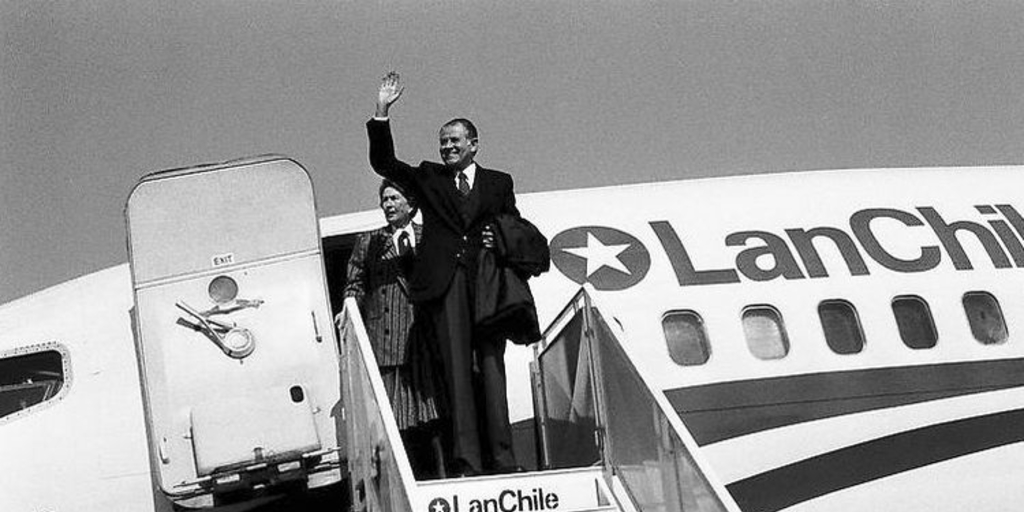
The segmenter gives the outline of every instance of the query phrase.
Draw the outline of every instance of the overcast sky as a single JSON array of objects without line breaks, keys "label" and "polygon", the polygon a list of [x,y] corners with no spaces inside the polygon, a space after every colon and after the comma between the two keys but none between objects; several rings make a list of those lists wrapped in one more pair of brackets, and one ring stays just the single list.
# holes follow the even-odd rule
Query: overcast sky
[{"label": "overcast sky", "polygon": [[122,208],[132,185],[146,172],[265,153],[283,153],[303,163],[312,174],[322,217],[374,208],[377,179],[367,165],[364,121],[372,112],[378,80],[391,67],[400,72],[408,88],[393,113],[399,156],[412,161],[436,157],[436,127],[455,115],[472,118],[480,128],[482,164],[512,173],[521,192],[709,176],[829,168],[1024,163],[1024,2],[900,1],[548,1],[486,2],[418,0],[388,1],[0,1],[0,303],[126,260]]}]

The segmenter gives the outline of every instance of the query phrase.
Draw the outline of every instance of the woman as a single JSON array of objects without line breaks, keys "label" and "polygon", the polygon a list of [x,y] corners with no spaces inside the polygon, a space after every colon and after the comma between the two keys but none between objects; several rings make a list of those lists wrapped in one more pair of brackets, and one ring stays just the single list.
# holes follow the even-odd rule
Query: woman
[{"label": "woman", "polygon": [[416,211],[414,200],[396,184],[386,180],[379,187],[380,204],[388,225],[360,235],[348,263],[345,296],[356,298],[402,438],[417,478],[444,477],[443,460],[439,437],[444,384],[438,381],[441,375],[433,370],[437,365],[428,330],[421,326],[421,317],[409,299],[407,277],[421,233],[421,226],[411,221]]}]

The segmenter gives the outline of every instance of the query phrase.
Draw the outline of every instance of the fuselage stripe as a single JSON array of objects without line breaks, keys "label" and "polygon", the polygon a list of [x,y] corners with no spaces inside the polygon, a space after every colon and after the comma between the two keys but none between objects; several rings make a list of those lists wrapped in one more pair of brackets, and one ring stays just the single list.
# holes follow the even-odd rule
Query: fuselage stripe
[{"label": "fuselage stripe", "polygon": [[728,489],[740,507],[746,512],[773,512],[829,493],[928,465],[1004,445],[1024,441],[1024,410],[1019,409],[937,424],[887,436],[844,448],[787,465],[729,484]]},{"label": "fuselage stripe", "polygon": [[666,390],[666,396],[701,446],[771,429],[833,417],[998,390],[1024,386],[1024,359],[995,360],[844,371],[728,382]]}]

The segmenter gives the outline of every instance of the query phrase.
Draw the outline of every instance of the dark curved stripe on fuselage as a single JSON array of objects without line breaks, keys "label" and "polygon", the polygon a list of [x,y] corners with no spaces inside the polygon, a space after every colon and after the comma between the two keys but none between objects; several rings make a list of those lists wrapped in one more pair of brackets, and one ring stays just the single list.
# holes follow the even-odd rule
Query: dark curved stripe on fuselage
[{"label": "dark curved stripe on fuselage", "polygon": [[699,444],[703,445],[779,427],[826,418],[1014,387],[1024,386],[1024,359],[1010,359],[834,372],[729,382],[668,390],[665,394]]},{"label": "dark curved stripe on fuselage", "polygon": [[1019,409],[938,424],[880,438],[841,449],[794,463],[729,484],[727,488],[743,512],[773,512],[839,490],[902,472],[1007,444],[1024,441],[1024,411]]}]

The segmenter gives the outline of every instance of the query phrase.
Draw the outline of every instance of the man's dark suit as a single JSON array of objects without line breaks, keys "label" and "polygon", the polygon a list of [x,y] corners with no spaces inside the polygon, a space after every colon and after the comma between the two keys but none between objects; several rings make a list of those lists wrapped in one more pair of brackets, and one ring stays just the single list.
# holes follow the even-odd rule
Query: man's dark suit
[{"label": "man's dark suit", "polygon": [[[396,159],[389,122],[371,119],[367,124],[370,146],[370,163],[376,173],[407,188],[416,199],[423,214],[423,238],[419,245],[410,282],[411,297],[429,311],[436,328],[448,386],[452,425],[452,460],[469,466],[470,471],[515,467],[508,416],[504,364],[505,339],[473,339],[472,289],[478,253],[482,249],[481,230],[500,213],[517,215],[512,177],[503,172],[477,167],[474,184],[468,196],[464,198],[456,188],[454,172],[441,164],[424,161],[416,167]],[[479,382],[474,385],[473,367],[479,371]],[[478,417],[477,408],[483,409],[484,416]]]}]

